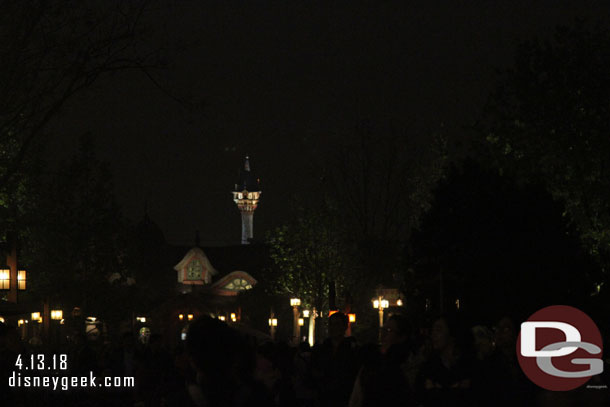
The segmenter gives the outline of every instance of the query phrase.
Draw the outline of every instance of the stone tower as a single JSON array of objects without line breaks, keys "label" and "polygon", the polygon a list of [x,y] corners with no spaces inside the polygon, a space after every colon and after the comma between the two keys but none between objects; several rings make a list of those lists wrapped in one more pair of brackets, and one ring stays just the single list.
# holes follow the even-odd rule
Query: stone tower
[{"label": "stone tower", "polygon": [[239,181],[232,192],[234,201],[241,213],[242,225],[242,231],[241,244],[249,244],[253,236],[253,216],[262,192],[260,189],[259,182],[250,170],[249,157],[246,155],[244,166],[239,175]]}]

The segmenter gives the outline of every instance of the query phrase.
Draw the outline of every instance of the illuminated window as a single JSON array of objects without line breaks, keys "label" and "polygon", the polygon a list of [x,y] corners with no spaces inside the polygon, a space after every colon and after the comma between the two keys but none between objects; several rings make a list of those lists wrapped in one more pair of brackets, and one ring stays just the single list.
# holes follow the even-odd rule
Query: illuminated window
[{"label": "illuminated window", "polygon": [[201,262],[197,259],[193,259],[189,264],[187,268],[187,280],[201,280],[202,276],[203,268]]},{"label": "illuminated window", "polygon": [[0,289],[5,290],[11,289],[10,288],[10,269],[8,268],[1,268],[0,271]]},{"label": "illuminated window", "polygon": [[26,288],[26,271],[24,270],[18,270],[18,274],[17,278],[18,282],[18,289],[21,290],[25,290]]},{"label": "illuminated window", "polygon": [[252,289],[252,285],[246,280],[242,278],[236,278],[223,287],[228,290],[239,291]]}]

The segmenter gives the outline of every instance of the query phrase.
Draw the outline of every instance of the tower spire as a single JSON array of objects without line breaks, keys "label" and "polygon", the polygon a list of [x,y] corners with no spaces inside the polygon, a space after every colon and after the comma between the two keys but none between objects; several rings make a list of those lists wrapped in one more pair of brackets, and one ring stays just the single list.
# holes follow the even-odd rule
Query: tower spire
[{"label": "tower spire", "polygon": [[253,215],[256,208],[262,192],[260,189],[259,182],[251,171],[249,160],[249,156],[246,156],[243,169],[240,173],[239,181],[232,192],[234,201],[241,213],[242,223],[242,231],[241,244],[249,244],[253,236]]}]

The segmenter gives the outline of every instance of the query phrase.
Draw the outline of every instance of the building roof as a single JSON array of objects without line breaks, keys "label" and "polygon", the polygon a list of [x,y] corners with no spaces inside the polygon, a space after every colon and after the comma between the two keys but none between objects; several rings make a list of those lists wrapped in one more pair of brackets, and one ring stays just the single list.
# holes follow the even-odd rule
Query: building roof
[{"label": "building roof", "polygon": [[201,248],[197,247],[192,247],[186,254],[179,263],[174,266],[174,270],[179,271],[183,269],[190,261],[194,257],[199,257],[202,261],[205,268],[213,275],[218,273],[211,264],[205,253],[203,252]]},{"label": "building roof", "polygon": [[[198,248],[205,254],[211,265],[218,273],[214,278],[214,282],[234,271],[244,271],[251,275],[255,279],[260,281],[261,272],[268,265],[269,259],[267,246],[255,243],[250,245],[238,245],[214,247],[206,247]],[[186,246],[173,246],[169,246],[168,255],[172,257],[173,264],[175,264],[185,257],[185,253],[190,251],[194,247]]]}]

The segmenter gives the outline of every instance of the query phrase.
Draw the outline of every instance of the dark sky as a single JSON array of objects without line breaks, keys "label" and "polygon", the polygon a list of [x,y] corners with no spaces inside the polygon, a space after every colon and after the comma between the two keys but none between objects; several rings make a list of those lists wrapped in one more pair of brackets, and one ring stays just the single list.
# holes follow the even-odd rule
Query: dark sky
[{"label": "dark sky", "polygon": [[252,167],[262,181],[263,196],[255,215],[255,238],[290,215],[288,199],[295,193],[315,198],[317,182],[310,174],[321,153],[338,140],[346,140],[361,120],[392,124],[404,130],[415,145],[428,145],[431,133],[442,127],[451,142],[468,141],[463,128],[475,121],[494,80],[496,68],[509,68],[517,42],[535,37],[549,38],[557,24],[571,24],[577,18],[608,22],[610,3],[603,1],[382,1],[343,1],[337,2],[161,0],[147,15],[147,47],[160,50],[169,67],[153,73],[164,89],[179,98],[199,104],[194,108],[175,101],[139,73],[123,73],[101,80],[69,104],[50,130],[55,137],[48,154],[53,157],[72,153],[77,136],[88,132],[94,137],[100,158],[110,163],[115,173],[116,196],[126,215],[135,220],[142,218],[146,201],[150,213],[171,243],[192,244],[196,228],[200,230],[203,243],[238,243],[240,238],[240,218],[230,194],[245,153],[250,154]]}]

